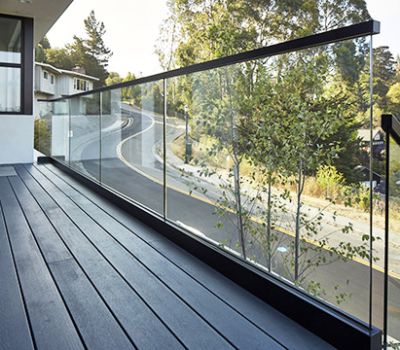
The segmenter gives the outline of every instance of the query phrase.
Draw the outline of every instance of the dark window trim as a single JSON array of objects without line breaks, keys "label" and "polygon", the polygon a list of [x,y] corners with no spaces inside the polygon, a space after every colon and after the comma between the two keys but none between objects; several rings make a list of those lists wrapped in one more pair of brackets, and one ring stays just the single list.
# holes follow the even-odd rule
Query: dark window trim
[{"label": "dark window trim", "polygon": [[10,18],[21,21],[21,63],[10,63],[0,62],[0,67],[17,68],[21,68],[20,83],[20,89],[21,87],[20,96],[21,99],[20,104],[20,112],[4,111],[0,111],[0,115],[33,115],[33,19],[31,18],[0,14],[0,18]]}]

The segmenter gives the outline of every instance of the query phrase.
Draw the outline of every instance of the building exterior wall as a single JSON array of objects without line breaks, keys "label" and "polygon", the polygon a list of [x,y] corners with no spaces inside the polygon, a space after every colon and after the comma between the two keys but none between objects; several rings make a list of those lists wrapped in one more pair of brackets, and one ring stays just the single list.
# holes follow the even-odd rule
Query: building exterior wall
[{"label": "building exterior wall", "polygon": [[0,115],[0,164],[32,163],[33,159],[33,148],[34,126],[34,120],[32,115]]},{"label": "building exterior wall", "polygon": [[[0,101],[4,101],[4,105],[0,106],[0,164],[32,163],[33,159],[34,122],[33,115],[33,26],[33,19],[29,18],[22,18],[11,16],[5,16],[0,14],[1,18],[7,18],[11,21],[20,21],[21,25],[21,44],[18,52],[22,57],[7,67],[7,56],[1,60],[0,65],[3,71],[8,71],[5,80],[3,74],[3,86],[0,86]],[[14,111],[12,106],[19,106]],[[11,109],[6,108],[11,105]]]},{"label": "building exterior wall", "polygon": [[[36,65],[35,66],[35,91],[39,91],[46,94],[54,96],[57,92],[56,90],[56,86],[57,78],[54,73],[40,66]],[[45,78],[45,74],[47,74],[47,79]]]}]

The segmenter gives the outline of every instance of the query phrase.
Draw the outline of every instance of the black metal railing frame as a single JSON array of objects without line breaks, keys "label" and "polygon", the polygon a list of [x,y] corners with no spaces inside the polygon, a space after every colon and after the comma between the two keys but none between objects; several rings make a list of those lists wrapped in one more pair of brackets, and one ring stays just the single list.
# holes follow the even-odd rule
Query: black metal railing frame
[{"label": "black metal railing frame", "polygon": [[349,26],[320,33],[261,48],[196,64],[181,68],[121,83],[111,85],[76,94],[54,99],[44,100],[37,100],[40,102],[55,102],[67,99],[89,95],[99,92],[107,91],[115,89],[129,87],[146,83],[164,80],[203,71],[219,68],[252,60],[260,59],[321,46],[352,39],[380,34],[380,22],[373,20],[369,21],[360,23]]},{"label": "black metal railing frame", "polygon": [[384,256],[384,305],[383,310],[384,314],[383,337],[383,345],[385,349],[389,346],[388,341],[388,320],[389,316],[388,311],[389,283],[389,262],[390,216],[389,214],[390,210],[390,151],[391,147],[390,145],[391,137],[400,147],[400,118],[394,115],[384,114],[381,118],[381,126],[386,135],[385,146],[385,154],[386,158],[385,171],[385,226],[384,245],[385,249]]}]

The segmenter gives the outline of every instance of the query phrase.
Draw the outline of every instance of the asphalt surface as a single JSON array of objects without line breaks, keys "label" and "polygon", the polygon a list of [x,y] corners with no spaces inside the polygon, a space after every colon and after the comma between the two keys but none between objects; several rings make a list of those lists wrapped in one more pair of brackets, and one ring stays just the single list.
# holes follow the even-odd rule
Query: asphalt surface
[{"label": "asphalt surface", "polygon": [[[125,111],[121,124],[122,129],[113,130],[108,122],[108,131],[102,133],[101,147],[96,134],[97,122],[76,131],[74,138],[74,151],[79,159],[93,159],[100,149],[105,156],[101,161],[91,160],[71,162],[77,169],[84,172],[125,195],[161,214],[163,213],[162,165],[155,153],[162,143],[162,126],[156,116],[142,115],[133,109]],[[194,233],[224,245],[228,249],[239,252],[239,238],[234,215],[228,213],[222,217],[216,214],[216,207],[210,203],[201,199],[201,192],[194,197],[189,195],[188,190],[190,180],[183,180],[178,170],[168,167],[167,183],[174,188],[169,188],[167,194],[167,217]],[[328,263],[310,270],[306,280],[317,282],[322,286],[322,299],[337,305],[337,298],[342,292],[346,299],[337,306],[367,323],[369,319],[369,295],[370,275],[369,266],[353,261],[344,261],[321,248],[317,254],[324,257]],[[279,231],[274,231],[278,239],[273,249],[272,268],[274,273],[288,277],[292,272],[287,269],[289,257],[285,256],[285,251],[293,238]],[[400,328],[400,281],[394,278],[389,279],[389,334],[398,335]],[[383,323],[383,284],[384,276],[382,272],[373,269],[373,293],[372,312],[374,325],[381,328]],[[261,265],[267,265],[265,254],[259,242],[252,237],[246,237],[246,247],[247,255]],[[179,132],[172,126],[167,128],[167,141],[172,140]],[[315,247],[303,241],[301,246],[315,252]],[[310,252],[302,261],[303,266],[307,267],[307,259],[311,257]],[[221,221],[222,227],[216,224]],[[125,161],[120,160],[122,154]]]}]

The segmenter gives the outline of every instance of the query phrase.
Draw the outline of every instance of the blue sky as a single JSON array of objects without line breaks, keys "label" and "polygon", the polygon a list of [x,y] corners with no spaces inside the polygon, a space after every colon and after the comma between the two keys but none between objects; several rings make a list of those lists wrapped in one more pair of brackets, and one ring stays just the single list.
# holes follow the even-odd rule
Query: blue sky
[{"label": "blue sky", "polygon": [[[88,0],[74,0],[72,4],[53,27],[48,34],[49,39],[53,47],[60,47],[71,41],[74,34],[83,35],[83,19],[95,8],[97,18],[104,22],[107,30],[105,38],[106,44],[113,50],[114,54],[110,61],[109,69],[124,75],[129,71],[142,76],[154,74],[161,71],[155,49],[155,44],[158,37],[161,23],[167,16],[166,0],[114,0],[110,1]],[[381,34],[374,37],[374,46],[388,45],[395,56],[400,54],[400,0],[366,0],[369,11],[373,18],[381,21]]]}]

